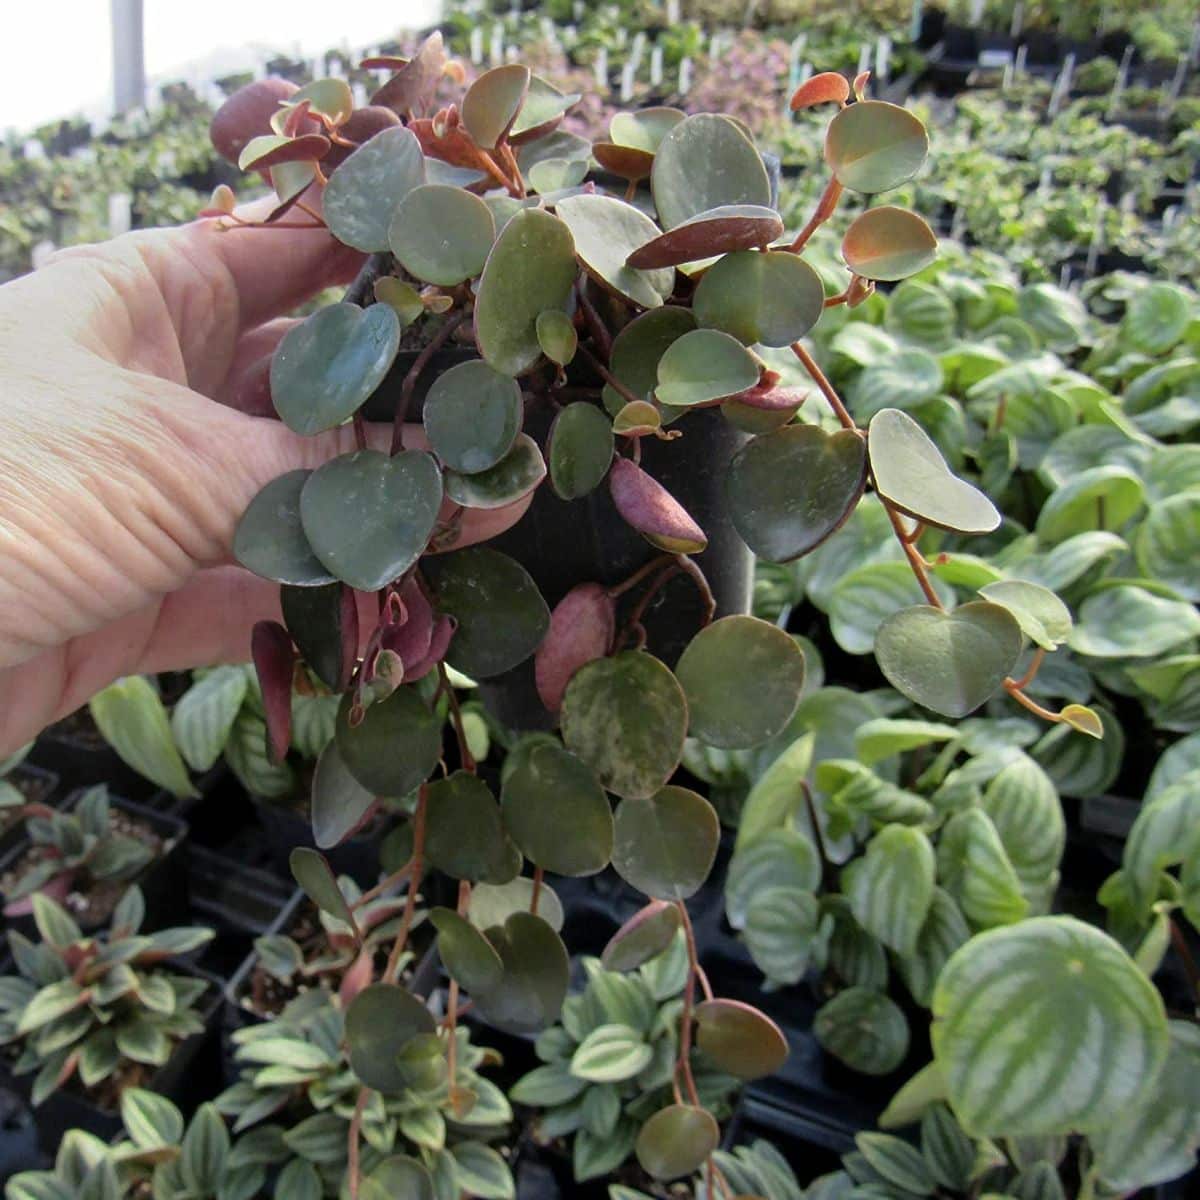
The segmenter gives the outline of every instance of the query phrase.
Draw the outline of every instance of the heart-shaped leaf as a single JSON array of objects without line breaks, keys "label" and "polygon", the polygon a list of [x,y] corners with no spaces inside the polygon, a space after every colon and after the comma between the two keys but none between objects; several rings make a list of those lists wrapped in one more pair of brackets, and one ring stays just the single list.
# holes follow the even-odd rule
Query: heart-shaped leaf
[{"label": "heart-shaped leaf", "polygon": [[901,956],[911,955],[932,903],[935,883],[935,863],[933,850],[928,838],[920,829],[890,823],[872,838],[863,857],[855,860],[842,871],[842,888],[855,918],[865,930]]},{"label": "heart-shaped leaf", "polygon": [[666,786],[650,798],[630,798],[622,801],[616,813],[613,865],[618,874],[635,888],[657,899],[684,900],[695,894],[707,879],[714,862],[720,834],[719,819],[709,802],[694,792],[682,787]]},{"label": "heart-shaped leaf", "polygon": [[922,123],[908,110],[883,101],[864,101],[846,107],[832,119],[826,134],[824,157],[842,186],[864,193],[871,194],[891,189],[911,178],[922,166],[928,153],[928,136]]},{"label": "heart-shaped leaf", "polygon": [[462,916],[450,909],[438,907],[430,910],[430,920],[438,932],[438,950],[448,973],[470,994],[485,993],[498,985],[503,975],[503,965],[499,955],[482,934]]},{"label": "heart-shaped leaf", "polygon": [[443,496],[442,477],[432,456],[422,451],[405,451],[391,457],[379,451],[363,450],[335,458],[312,473],[301,492],[300,509],[304,532],[316,556],[338,578],[359,591],[377,591],[409,569],[422,554],[435,525]]},{"label": "heart-shaped leaf", "polygon": [[876,635],[875,654],[881,670],[894,687],[914,702],[948,717],[961,718],[978,708],[998,690],[1019,659],[1023,644],[1020,626],[1006,608],[984,601],[975,601],[950,612],[923,605],[907,608],[885,619]]},{"label": "heart-shaped leaf", "polygon": [[1022,580],[998,580],[979,589],[980,594],[987,600],[1007,608],[1017,620],[1024,634],[1038,646],[1051,652],[1065,642],[1070,635],[1073,625],[1070,611],[1054,592],[1040,585]]},{"label": "heart-shaped leaf", "polygon": [[613,657],[595,660],[576,672],[567,687],[562,706],[562,733],[565,744],[595,771],[603,787],[621,796],[647,798],[657,793],[678,765],[686,732],[687,720],[686,701],[677,680],[661,661],[642,651],[626,651]]},{"label": "heart-shaped leaf", "polygon": [[774,562],[785,562],[811,552],[839,528],[853,512],[862,495],[867,476],[867,451],[864,439],[853,430],[843,430],[830,434],[815,425],[795,425],[751,439],[731,460],[726,486],[730,514],[739,535],[759,557]]},{"label": "heart-shaped leaf", "polygon": [[312,796],[312,827],[315,844],[322,849],[331,849],[360,829],[373,813],[377,803],[375,795],[361,784],[346,766],[335,739],[327,744],[319,758],[313,775]]},{"label": "heart-shaped leaf", "polygon": [[651,186],[660,222],[668,230],[705,211],[731,205],[752,205],[767,207],[771,204],[771,188],[765,167],[752,141],[732,119],[716,114],[704,113],[691,116],[675,124],[658,145],[651,177]]},{"label": "heart-shaped leaf", "polygon": [[[610,371],[625,388],[641,399],[651,400],[658,382],[658,363],[671,344],[697,326],[690,309],[669,306],[643,313],[623,328],[614,339],[609,365]],[[606,409],[614,417],[629,400],[607,383],[603,395]]]},{"label": "heart-shaped leaf", "polygon": [[319,909],[345,924],[349,928],[353,927],[353,917],[348,904],[325,858],[315,850],[307,847],[295,847],[289,857],[289,866],[292,874],[299,886]]},{"label": "heart-shaped leaf", "polygon": [[785,224],[773,208],[754,205],[730,205],[697,214],[638,248],[628,258],[626,265],[641,269],[650,269],[671,267],[737,251],[757,249],[768,245],[783,234]]},{"label": "heart-shaped leaf", "polygon": [[425,161],[419,141],[410,129],[394,125],[378,133],[347,157],[332,175],[323,195],[323,213],[333,235],[345,244],[366,252],[389,250],[389,231],[396,208],[412,190],[425,183]]},{"label": "heart-shaped leaf", "polygon": [[776,626],[753,617],[736,615],[720,619],[699,632],[687,646],[674,671],[687,699],[690,735],[710,745],[728,749],[746,749],[759,744],[781,732],[795,712],[804,683],[804,656],[792,637]]},{"label": "heart-shaped leaf", "polygon": [[922,270],[936,259],[938,248],[937,239],[928,225],[921,217],[907,210],[893,206],[881,206],[865,211],[851,224],[843,240],[842,253],[846,264],[854,274],[870,280],[891,281],[904,279]]},{"label": "heart-shaped leaf", "polygon": [[701,551],[707,546],[707,536],[690,515],[665,488],[629,459],[618,456],[613,462],[609,475],[609,487],[615,507],[625,521],[653,545],[668,552],[689,554]]},{"label": "heart-shaped leaf", "polygon": [[798,255],[782,251],[763,253],[745,251],[727,255],[705,272],[695,292],[694,309],[699,326],[720,330],[733,336],[747,345],[758,343],[773,347],[785,347],[805,336],[816,324],[823,311],[825,296],[822,282],[815,270]]},{"label": "heart-shaped leaf", "polygon": [[605,970],[619,972],[631,971],[659,955],[671,945],[682,924],[678,909],[675,905],[661,900],[655,900],[640,910],[620,927],[603,950],[602,961]]},{"label": "heart-shaped leaf", "polygon": [[738,1001],[723,999],[714,999],[700,1003],[694,1010],[699,1048],[723,1071],[747,1081],[775,1074],[787,1060],[789,1049],[786,1037],[776,1023],[752,1006]]},{"label": "heart-shaped leaf", "polygon": [[706,1109],[677,1104],[661,1110],[647,1120],[638,1135],[636,1145],[637,1158],[643,1169],[656,1179],[670,1180],[698,1171],[720,1143],[720,1130],[715,1118]]},{"label": "heart-shaped leaf", "polygon": [[760,375],[758,363],[736,338],[715,329],[698,329],[685,333],[670,344],[658,362],[656,396],[661,403],[681,407],[710,403],[740,393],[757,384]]},{"label": "heart-shaped leaf", "polygon": [[558,218],[542,210],[530,208],[518,213],[503,227],[490,252],[479,283],[475,311],[475,332],[480,353],[498,371],[515,376],[530,368],[542,354],[535,327],[540,314],[549,309],[564,309],[577,275],[574,241],[568,226]]},{"label": "heart-shaped leaf", "polygon": [[335,735],[343,763],[358,782],[375,796],[402,798],[427,779],[441,756],[441,725],[413,687],[400,687],[386,699],[370,705],[357,725],[349,724],[354,694],[347,693],[338,711]]},{"label": "heart-shaped leaf", "polygon": [[446,495],[457,504],[470,509],[495,509],[514,504],[534,491],[546,476],[546,463],[536,442],[526,434],[521,433],[505,456],[493,466],[477,473],[464,474],[448,469],[444,476]]},{"label": "heart-shaped leaf", "polygon": [[1118,943],[1099,930],[1069,917],[1038,917],[978,935],[950,957],[933,993],[932,1047],[955,1113],[968,1133],[978,1136],[1044,1136],[1101,1130],[1117,1122],[1152,1089],[1167,1053],[1168,1031],[1161,996]]},{"label": "heart-shaped leaf", "polygon": [[280,583],[309,588],[333,583],[335,579],[314,554],[304,533],[300,513],[300,495],[312,472],[301,469],[289,472],[271,481],[255,496],[238,524],[233,543],[233,553],[239,562],[257,575]]},{"label": "heart-shaped leaf", "polygon": [[515,912],[506,919],[503,926],[487,930],[487,936],[503,962],[504,974],[500,983],[487,994],[473,997],[483,1019],[509,1032],[522,1033],[539,1031],[558,1019],[566,995],[569,969],[567,952],[560,938],[545,920],[528,912]]},{"label": "heart-shaped leaf", "polygon": [[556,213],[567,225],[573,236],[577,255],[593,279],[610,291],[644,308],[658,308],[674,288],[674,270],[670,268],[643,271],[627,265],[627,259],[641,246],[658,236],[659,230],[652,220],[632,205],[613,197],[596,194],[566,197],[556,204]]},{"label": "heart-shaped leaf", "polygon": [[387,305],[373,305],[365,310],[351,303],[336,303],[319,310],[285,335],[275,352],[270,367],[271,396],[280,418],[295,432],[310,436],[341,424],[353,415],[384,378],[399,348],[400,326],[395,311]]},{"label": "heart-shaped leaf", "polygon": [[389,247],[404,269],[421,281],[444,286],[454,286],[481,273],[495,239],[496,229],[492,212],[481,198],[458,187],[431,183],[411,189],[396,208],[387,233]]},{"label": "heart-shaped leaf", "polygon": [[495,370],[484,361],[474,359],[457,364],[440,375],[429,390],[423,412],[423,424],[433,449],[448,468],[467,474],[484,471],[500,462],[513,446],[522,425],[523,409],[520,387],[512,377]]},{"label": "heart-shaped leaf", "polygon": [[479,76],[464,95],[461,107],[462,123],[477,145],[486,150],[493,150],[513,126],[530,89],[531,74],[528,67],[515,63],[493,68]]},{"label": "heart-shaped leaf", "polygon": [[898,409],[883,409],[872,418],[868,433],[868,450],[873,483],[880,496],[911,517],[932,525],[962,533],[982,534],[994,530],[1001,522],[1001,514],[984,494],[952,473],[936,444],[912,417]]},{"label": "heart-shaped leaf", "polygon": [[612,853],[613,819],[608,799],[591,770],[578,757],[553,743],[535,745],[505,777],[501,795],[504,826],[520,850],[536,865],[566,877],[593,875],[608,865]]},{"label": "heart-shaped leaf", "polygon": [[537,649],[549,628],[550,612],[535,583],[521,565],[508,556],[487,547],[475,547],[426,559],[422,567],[435,593],[437,607],[458,624],[445,661],[474,680],[499,675],[524,661]]},{"label": "heart-shaped leaf", "polygon": [[354,592],[340,582],[323,586],[307,588],[284,585],[281,589],[281,608],[288,631],[306,663],[329,688],[339,692],[347,686],[358,655],[358,612]]},{"label": "heart-shaped leaf", "polygon": [[575,586],[551,612],[549,630],[535,656],[535,679],[539,696],[548,711],[557,712],[570,679],[584,664],[608,654],[615,632],[615,604],[601,584],[586,583]]},{"label": "heart-shaped leaf", "polygon": [[440,870],[455,878],[497,884],[510,882],[520,871],[521,859],[503,827],[499,806],[486,783],[463,769],[427,786],[427,825],[425,851],[430,862]]},{"label": "heart-shaped leaf", "polygon": [[560,366],[565,366],[573,360],[577,349],[578,337],[572,318],[560,310],[551,309],[539,314],[536,323],[536,333],[543,352],[550,360]]},{"label": "heart-shaped leaf", "polygon": [[593,491],[605,477],[612,461],[614,440],[611,421],[594,405],[581,400],[565,406],[557,415],[551,428],[548,451],[550,480],[556,494],[563,500],[579,499]]},{"label": "heart-shaped leaf", "polygon": [[432,1034],[437,1030],[434,1017],[420,1000],[402,987],[386,983],[377,983],[364,988],[348,1006],[345,1017],[345,1034],[351,1070],[363,1085],[385,1094],[399,1094],[409,1087],[409,1079],[400,1062],[401,1053],[414,1038],[422,1034]]}]

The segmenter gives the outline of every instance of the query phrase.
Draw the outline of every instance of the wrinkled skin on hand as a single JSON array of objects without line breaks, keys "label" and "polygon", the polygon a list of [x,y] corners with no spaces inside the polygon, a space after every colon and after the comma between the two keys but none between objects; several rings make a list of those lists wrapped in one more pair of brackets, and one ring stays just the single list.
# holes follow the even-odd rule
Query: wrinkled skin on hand
[{"label": "wrinkled skin on hand", "polygon": [[[38,272],[0,287],[0,753],[10,752],[119,676],[248,660],[250,629],[261,618],[279,619],[278,587],[231,564],[234,527],[251,498],[273,477],[355,449],[351,427],[303,439],[262,413],[266,364],[275,345],[292,323],[281,315],[324,287],[347,283],[362,259],[321,231],[219,228],[209,219],[177,229],[132,233],[105,244],[62,251]],[[459,545],[492,536],[520,517],[528,501],[506,510],[468,514]],[[376,427],[368,432],[372,444],[386,449],[391,431]],[[424,445],[417,428],[408,444]]]}]

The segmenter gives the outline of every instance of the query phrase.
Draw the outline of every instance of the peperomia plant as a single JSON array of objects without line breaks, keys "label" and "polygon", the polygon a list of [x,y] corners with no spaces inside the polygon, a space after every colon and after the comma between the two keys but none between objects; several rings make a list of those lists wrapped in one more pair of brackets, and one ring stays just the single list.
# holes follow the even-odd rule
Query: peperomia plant
[{"label": "peperomia plant", "polygon": [[[613,117],[609,138],[592,144],[560,128],[575,100],[515,62],[481,74],[457,103],[429,112],[434,89],[451,68],[436,34],[409,60],[371,60],[397,73],[358,111],[345,81],[322,79],[299,90],[262,80],[234,95],[213,120],[217,148],[270,179],[279,201],[264,223],[321,227],[371,257],[344,302],[321,309],[284,336],[270,364],[269,391],[278,417],[303,436],[352,422],[359,449],[273,481],[253,500],[236,533],[234,553],[246,567],[281,584],[285,624],[261,623],[252,639],[272,754],[288,751],[293,671],[301,657],[343,701],[313,782],[313,826],[318,847],[336,846],[383,798],[419,793],[411,826],[410,899],[429,867],[462,881],[458,907],[432,913],[452,985],[448,1018],[453,1031],[460,987],[487,1021],[510,1030],[537,1030],[558,1018],[567,989],[567,951],[540,909],[544,872],[589,876],[609,865],[653,902],[623,936],[642,949],[682,923],[688,958],[672,1102],[647,1118],[635,1140],[641,1164],[658,1179],[686,1175],[707,1162],[720,1133],[699,1098],[689,1053],[694,1034],[726,1071],[748,1077],[773,1069],[780,1033],[764,1015],[705,994],[685,902],[707,878],[717,849],[718,817],[703,796],[671,783],[688,733],[718,748],[751,748],[781,733],[797,708],[804,658],[788,634],[750,616],[723,616],[697,559],[711,536],[648,468],[656,446],[700,437],[703,419],[747,431],[728,460],[696,465],[723,475],[726,516],[748,549],[771,561],[791,560],[814,550],[850,517],[871,482],[928,604],[899,613],[880,632],[876,650],[885,673],[913,701],[961,717],[1002,691],[1046,718],[1099,732],[1090,712],[1042,709],[1011,675],[1033,622],[1022,601],[979,599],[947,612],[916,543],[928,525],[967,534],[992,531],[1001,517],[981,491],[953,474],[921,426],[899,409],[884,409],[860,430],[803,342],[827,307],[855,305],[934,260],[937,240],[918,215],[893,206],[872,207],[852,222],[841,248],[849,279],[832,297],[802,252],[847,189],[874,196],[910,179],[926,159],[927,133],[911,112],[864,96],[867,80],[820,74],[800,88],[793,106],[836,105],[824,143],[830,177],[811,220],[794,237],[786,236],[762,157],[737,121],[661,108]],[[611,563],[559,590],[552,613],[526,567],[490,546],[459,547],[498,509],[515,515],[543,483],[581,512],[599,496],[652,547],[628,577],[611,579]],[[446,669],[488,681],[532,659],[538,694],[561,733],[513,755],[499,799],[476,771]],[[372,1065],[421,1034],[424,1008],[396,982],[411,903],[380,981],[358,991],[345,1012],[351,1066],[367,1090],[378,1084]],[[646,611],[677,576],[692,581],[701,598],[701,628],[671,668],[647,647]],[[763,356],[789,349],[842,426],[836,432],[796,419],[808,393],[785,385]],[[340,917],[347,906],[320,855],[295,857],[296,876],[318,904]],[[441,768],[444,745],[425,679],[449,703],[459,769]],[[502,891],[503,903],[472,905],[472,887],[513,885],[528,858],[535,869],[529,889]],[[246,223],[226,190],[213,200],[218,229]],[[367,426],[367,406],[394,416],[387,451]],[[375,594],[372,625],[360,630],[357,592]],[[542,443],[535,439],[537,413],[553,417]]]},{"label": "peperomia plant", "polygon": [[[674,1067],[679,1055],[678,1038],[682,991],[687,980],[688,960],[682,932],[677,932],[667,948],[628,974],[607,970],[598,959],[582,960],[589,981],[583,991],[566,999],[560,1021],[539,1035],[534,1049],[543,1064],[523,1076],[509,1091],[510,1100],[539,1110],[534,1137],[547,1143],[570,1137],[574,1177],[579,1182],[614,1174],[633,1155],[641,1125],[669,1100]],[[705,1064],[703,1052],[693,1047],[692,1057],[697,1091],[705,1108],[719,1119],[726,1114],[738,1080]],[[675,926],[669,906],[646,918]],[[609,952],[619,963],[626,952],[621,941]]]},{"label": "peperomia plant", "polygon": [[0,978],[0,1042],[15,1052],[14,1074],[37,1073],[32,1086],[32,1102],[39,1105],[58,1089],[75,1081],[105,1107],[114,1107],[124,1088],[150,1077],[156,1069],[166,1064],[177,1044],[205,1027],[197,1005],[211,985],[201,977],[170,969],[163,960],[198,949],[214,937],[211,930],[198,927],[178,927],[141,935],[144,905],[140,888],[129,887],[114,911],[111,927],[102,937],[86,937],[63,907],[43,893],[33,895],[33,914],[42,940],[37,944],[11,929],[7,937],[18,973]]}]

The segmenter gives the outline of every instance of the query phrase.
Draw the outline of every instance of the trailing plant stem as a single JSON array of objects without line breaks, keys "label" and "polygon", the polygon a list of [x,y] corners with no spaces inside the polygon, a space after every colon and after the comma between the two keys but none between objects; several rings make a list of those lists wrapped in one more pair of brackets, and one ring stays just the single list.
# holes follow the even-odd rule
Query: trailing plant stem
[{"label": "trailing plant stem", "polygon": [[824,373],[805,347],[798,341],[792,344],[791,349],[820,390],[844,428],[853,430],[861,435],[861,431]]},{"label": "trailing plant stem", "polygon": [[831,178],[821,196],[811,218],[788,248],[792,253],[799,253],[819,227],[832,216],[837,207],[843,188],[836,178]]},{"label": "trailing plant stem", "polygon": [[609,370],[586,346],[580,345],[577,349],[588,361],[602,378],[629,403],[637,403],[641,400],[634,392],[616,378]]},{"label": "trailing plant stem", "polygon": [[359,1160],[360,1140],[360,1131],[364,1113],[369,1097],[369,1090],[364,1086],[359,1092],[348,1134],[348,1171],[350,1200],[358,1200],[361,1173]]},{"label": "trailing plant stem", "polygon": [[915,577],[929,604],[939,610],[944,610],[944,606],[929,577],[926,561],[915,545],[915,537],[904,530],[899,513],[890,502],[879,496],[896,536],[904,552]]},{"label": "trailing plant stem", "polygon": [[458,745],[462,768],[472,774],[476,772],[476,764],[469,749],[462,721],[461,708],[456,694],[449,680],[444,662],[439,662],[437,667],[440,679],[440,689],[446,694]]},{"label": "trailing plant stem", "polygon": [[357,899],[350,907],[353,912],[375,900],[408,877],[413,869],[413,865],[411,861],[404,866],[384,879]]},{"label": "trailing plant stem", "polygon": [[411,866],[412,870],[401,925],[383,975],[383,982],[395,982],[398,977],[401,957],[406,946],[415,913],[416,899],[423,877],[427,805],[427,788],[422,784],[414,817],[414,845]]},{"label": "trailing plant stem", "polygon": [[407,414],[416,385],[421,374],[434,356],[466,318],[466,313],[458,313],[448,319],[425,347],[421,350],[404,379],[394,421],[391,449],[391,454],[395,455],[404,449],[403,432]]},{"label": "trailing plant stem", "polygon": [[682,1077],[690,1103],[697,1108],[701,1107],[690,1061],[695,986],[699,965],[694,930],[684,901],[676,901],[685,935],[689,965],[687,980],[684,991],[680,1030],[680,1048],[675,1069],[675,1077]]}]

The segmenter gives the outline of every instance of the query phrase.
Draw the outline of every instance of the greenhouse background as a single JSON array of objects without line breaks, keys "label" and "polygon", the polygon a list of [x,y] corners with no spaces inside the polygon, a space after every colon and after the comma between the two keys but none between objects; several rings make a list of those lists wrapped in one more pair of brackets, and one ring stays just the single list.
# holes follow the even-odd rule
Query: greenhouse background
[{"label": "greenhouse background", "polygon": [[[1200,18],[1193,0],[410,0],[337,6],[81,0],[11,13],[0,150],[0,419],[6,464],[19,473],[23,397],[42,367],[4,381],[25,336],[14,312],[37,284],[103,263],[256,244],[258,271],[283,276],[317,238],[353,265],[261,321],[218,385],[190,360],[171,381],[247,424],[316,439],[284,475],[258,480],[221,536],[220,566],[271,590],[269,620],[247,612],[236,655],[138,666],[51,713],[0,659],[0,754],[0,1182],[6,1200],[1174,1200],[1200,1194]],[[0,491],[0,566],[21,558],[21,484]],[[191,482],[214,512],[226,504],[210,468]]]}]

